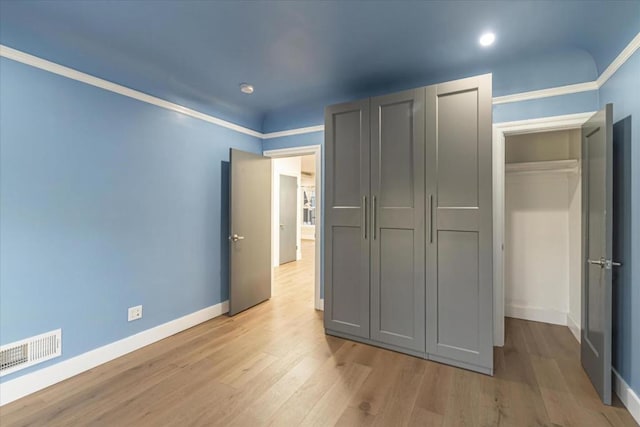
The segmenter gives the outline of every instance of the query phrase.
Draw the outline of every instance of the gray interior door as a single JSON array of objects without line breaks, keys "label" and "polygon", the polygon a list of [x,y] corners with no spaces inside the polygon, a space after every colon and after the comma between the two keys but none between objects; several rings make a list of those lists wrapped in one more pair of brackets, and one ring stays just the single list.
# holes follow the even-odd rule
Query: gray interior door
[{"label": "gray interior door", "polygon": [[368,223],[369,184],[369,99],[361,101],[327,107],[325,111],[325,151],[326,159],[324,248],[325,252],[324,264],[325,300],[324,323],[327,330],[369,339],[370,334],[369,329],[369,273],[370,263]]},{"label": "gray interior door", "polygon": [[426,87],[427,185],[427,245],[427,351],[432,359],[491,374],[493,370],[493,299],[492,266],[492,127],[491,74]]},{"label": "gray interior door", "polygon": [[298,186],[296,177],[284,175],[280,175],[279,179],[280,183],[279,188],[279,264],[291,262],[296,260],[297,244],[297,212],[298,208],[297,191]]},{"label": "gray interior door", "polygon": [[230,234],[229,238],[230,250],[230,275],[229,314],[233,315],[270,298],[271,294],[271,159],[254,154],[232,149],[230,156]]},{"label": "gray interior door", "polygon": [[422,88],[384,96],[372,98],[371,105],[371,339],[420,352],[425,352],[425,200],[424,195],[425,179],[424,98],[426,89]]},{"label": "gray interior door", "polygon": [[611,396],[612,300],[612,269],[616,263],[612,262],[612,169],[613,153],[612,104],[608,104],[605,108],[592,116],[582,127],[583,246],[582,244],[584,265],[582,289],[581,356],[582,365],[605,404],[611,404]]}]

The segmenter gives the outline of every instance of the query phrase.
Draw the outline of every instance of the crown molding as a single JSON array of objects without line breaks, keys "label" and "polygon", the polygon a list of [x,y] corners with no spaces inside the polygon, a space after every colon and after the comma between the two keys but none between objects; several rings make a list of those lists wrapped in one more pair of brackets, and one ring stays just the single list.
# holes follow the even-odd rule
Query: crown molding
[{"label": "crown molding", "polygon": [[62,76],[131,98],[192,117],[198,119],[248,135],[259,138],[263,137],[262,133],[253,130],[227,121],[144,93],[79,71],[0,44],[0,56]]},{"label": "crown molding", "polygon": [[[267,133],[262,133],[179,105],[76,70],[52,62],[0,44],[0,56],[94,86],[163,108],[230,129],[244,134],[263,139],[270,139],[324,131],[324,126],[320,125]],[[492,99],[493,105],[497,105],[571,94],[590,91],[599,90],[606,82],[640,47],[640,33],[638,33],[605,70],[596,81],[586,82],[495,97]]]},{"label": "crown molding", "polygon": [[587,82],[539,90],[518,93],[509,95],[494,97],[492,101],[493,105],[518,102],[556,96],[558,96],[597,90],[599,89],[598,85],[596,81]]},{"label": "crown molding", "polygon": [[606,82],[640,47],[640,31],[621,52],[603,72],[598,78],[597,81],[598,88],[602,87]]},{"label": "crown molding", "polygon": [[638,33],[603,72],[595,81],[581,83],[551,88],[496,97],[493,98],[493,104],[497,105],[506,103],[517,102],[548,97],[564,95],[589,91],[599,90],[606,82],[640,47],[640,33]]},{"label": "crown molding", "polygon": [[324,125],[316,125],[318,126],[313,126],[282,131],[274,132],[263,134],[263,139],[271,139],[281,137],[291,136],[296,135],[309,133],[320,132],[324,131]]}]

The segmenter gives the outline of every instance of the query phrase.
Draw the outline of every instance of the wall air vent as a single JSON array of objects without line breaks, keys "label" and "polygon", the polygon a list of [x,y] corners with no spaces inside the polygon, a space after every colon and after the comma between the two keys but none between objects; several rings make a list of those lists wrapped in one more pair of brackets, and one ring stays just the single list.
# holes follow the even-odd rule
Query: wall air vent
[{"label": "wall air vent", "polygon": [[57,357],[61,355],[61,328],[53,331],[16,342],[0,346],[0,376],[6,375],[53,358]]}]

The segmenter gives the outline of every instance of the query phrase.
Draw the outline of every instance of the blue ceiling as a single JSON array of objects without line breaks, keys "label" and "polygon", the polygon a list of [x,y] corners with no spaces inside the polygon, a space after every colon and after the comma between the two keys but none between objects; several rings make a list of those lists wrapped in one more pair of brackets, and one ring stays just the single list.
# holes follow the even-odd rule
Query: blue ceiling
[{"label": "blue ceiling", "polygon": [[[541,68],[530,89],[595,79],[640,30],[640,1],[371,1],[66,1],[12,1],[0,0],[0,43],[103,78],[261,131],[294,126],[281,118],[305,110],[319,111],[325,103],[489,71],[502,72],[498,86],[494,78],[494,95],[527,88],[519,79]],[[476,41],[485,30],[493,30],[498,37],[494,46],[483,50]],[[240,93],[238,84],[245,81],[255,85],[255,93],[250,96]],[[560,77],[552,65],[570,71],[570,76]]]}]

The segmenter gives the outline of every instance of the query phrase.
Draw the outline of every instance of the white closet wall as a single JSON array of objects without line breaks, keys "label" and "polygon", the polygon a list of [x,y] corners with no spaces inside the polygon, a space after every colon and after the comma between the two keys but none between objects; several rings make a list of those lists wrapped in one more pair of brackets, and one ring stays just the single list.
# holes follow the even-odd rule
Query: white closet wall
[{"label": "white closet wall", "polygon": [[564,325],[569,325],[568,318],[579,323],[580,315],[580,184],[577,157],[579,150],[579,132],[562,131],[508,137],[506,142],[505,221],[505,312],[507,316]]}]

